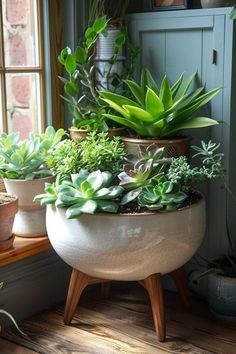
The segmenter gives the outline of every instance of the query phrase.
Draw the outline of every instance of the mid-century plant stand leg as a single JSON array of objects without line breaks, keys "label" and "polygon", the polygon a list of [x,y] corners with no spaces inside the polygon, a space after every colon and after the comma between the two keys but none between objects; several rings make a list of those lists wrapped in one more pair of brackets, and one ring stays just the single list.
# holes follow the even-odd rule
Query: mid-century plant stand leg
[{"label": "mid-century plant stand leg", "polygon": [[[149,295],[151,303],[155,327],[157,335],[160,341],[165,341],[165,328],[164,309],[163,296],[161,282],[161,274],[154,274],[145,279],[141,283],[146,289]],[[66,304],[64,316],[64,323],[68,325],[71,323],[73,317],[82,292],[86,286],[92,283],[104,282],[105,280],[93,278],[77,270],[73,269],[69,286]]]},{"label": "mid-century plant stand leg", "polygon": [[[185,271],[184,267],[182,267],[168,274],[173,278],[177,289],[182,301],[185,306],[186,307],[190,307],[190,295],[187,283],[187,280]],[[105,299],[109,298],[111,289],[111,282],[105,282],[101,283],[101,295],[103,299]]]}]

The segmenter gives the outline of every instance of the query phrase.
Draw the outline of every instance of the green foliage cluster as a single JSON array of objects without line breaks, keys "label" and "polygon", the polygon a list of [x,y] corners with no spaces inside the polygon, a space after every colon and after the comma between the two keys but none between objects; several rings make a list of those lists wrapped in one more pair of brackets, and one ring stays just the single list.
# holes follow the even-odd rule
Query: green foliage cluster
[{"label": "green foliage cluster", "polygon": [[197,89],[189,93],[189,89],[196,75],[196,72],[184,81],[183,73],[172,86],[165,74],[159,87],[148,70],[143,68],[142,72],[140,85],[134,80],[124,80],[130,91],[130,98],[108,91],[102,91],[100,94],[101,99],[113,109],[117,114],[104,113],[105,117],[122,125],[129,128],[134,132],[141,136],[146,136],[162,138],[175,136],[181,130],[185,129],[206,127],[217,124],[217,121],[207,117],[195,116],[195,112],[208,103],[220,90],[220,88],[216,88],[204,94],[204,86]]},{"label": "green foliage cluster", "polygon": [[[120,171],[118,176],[110,171],[101,171],[96,169],[97,165],[90,164],[90,168],[96,168],[90,172],[83,169],[69,180],[64,181],[58,176],[56,184],[48,184],[45,189],[46,193],[35,198],[43,204],[53,203],[58,207],[68,207],[66,214],[68,218],[75,218],[84,213],[93,214],[95,211],[100,210],[111,212],[117,212],[118,205],[124,205],[132,202],[142,207],[152,210],[166,211],[178,208],[186,198],[187,199],[196,183],[201,182],[221,176],[223,171],[222,164],[222,155],[216,152],[219,146],[211,142],[207,144],[202,142],[201,148],[195,147],[197,152],[196,156],[200,156],[202,161],[202,166],[197,168],[188,166],[187,160],[176,158],[169,159],[164,157],[164,149],[154,145],[149,146],[147,149],[141,148],[138,156],[129,155],[125,157],[126,162],[123,166],[119,165]],[[85,147],[90,151],[90,143]],[[113,182],[112,188],[110,185],[112,180]],[[113,165],[109,164],[110,170]],[[89,137],[95,138],[93,134]]]},{"label": "green foliage cluster", "polygon": [[63,178],[67,177],[72,173],[77,173],[81,169],[85,169],[90,172],[98,170],[104,171],[109,170],[112,174],[116,174],[120,170],[122,163],[122,159],[125,155],[124,145],[122,142],[120,137],[115,137],[109,138],[107,133],[103,132],[100,133],[92,132],[88,134],[87,139],[80,138],[76,141],[68,140],[70,139],[65,140],[55,147],[55,148],[46,160],[47,164],[52,171],[54,175],[59,175]]},{"label": "green foliage cluster", "polygon": [[20,141],[20,133],[12,133],[8,134],[4,133],[0,134],[0,177],[12,179],[32,179],[44,177],[51,175],[51,171],[46,167],[45,162],[46,158],[52,150],[61,140],[65,133],[63,129],[56,130],[50,126],[41,134],[36,134],[30,133],[28,139]]},{"label": "green foliage cluster", "polygon": [[[95,64],[95,59],[96,45],[99,35],[104,34],[105,36],[109,24],[109,20],[105,15],[95,19],[93,23],[87,27],[80,44],[75,48],[74,52],[67,46],[61,51],[58,57],[59,62],[64,66],[66,73],[66,77],[59,77],[64,84],[64,88],[65,96],[61,96],[67,103],[73,117],[72,126],[79,129],[107,131],[108,127],[103,115],[107,112],[107,108],[103,101],[100,100],[96,80],[96,73],[98,69]],[[122,79],[128,78],[132,75],[134,68],[134,61],[138,52],[136,48],[129,44],[130,60],[130,65],[119,75],[117,74],[112,82],[112,86],[116,89],[122,86]],[[109,60],[110,67],[106,75],[105,81],[109,82],[112,68],[116,61],[121,47],[125,42],[127,38],[126,27],[121,27],[118,35],[115,41],[113,56]]]},{"label": "green foliage cluster", "polygon": [[207,180],[212,180],[219,176],[223,176],[224,172],[222,165],[223,163],[223,154],[214,152],[219,148],[219,144],[213,143],[210,141],[206,144],[203,140],[201,143],[201,147],[194,146],[192,147],[197,153],[193,157],[200,156],[202,163],[202,167],[197,167],[191,168],[190,164],[188,163],[187,158],[183,156],[173,159],[167,174],[169,180],[174,183],[179,183],[184,191],[188,191],[192,187],[197,184],[202,183]]}]

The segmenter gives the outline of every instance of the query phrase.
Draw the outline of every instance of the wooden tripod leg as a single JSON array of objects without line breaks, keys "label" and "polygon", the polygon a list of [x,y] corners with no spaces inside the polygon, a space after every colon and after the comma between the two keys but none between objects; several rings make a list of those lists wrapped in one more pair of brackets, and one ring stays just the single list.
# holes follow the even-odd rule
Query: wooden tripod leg
[{"label": "wooden tripod leg", "polygon": [[101,296],[104,300],[105,299],[109,298],[110,294],[111,286],[111,282],[102,282],[101,285]]},{"label": "wooden tripod leg", "polygon": [[146,289],[148,292],[150,298],[155,328],[159,341],[165,341],[166,334],[165,327],[164,305],[163,297],[163,293],[161,281],[161,274],[154,274],[143,280],[144,285]]},{"label": "wooden tripod leg", "polygon": [[68,292],[67,297],[64,315],[64,322],[67,326],[68,325],[70,324],[74,315],[78,303],[81,295],[85,287],[88,285],[89,281],[89,276],[80,272],[77,270],[73,269],[71,276]]},{"label": "wooden tripod leg", "polygon": [[190,307],[190,295],[187,283],[187,280],[185,271],[184,267],[182,267],[178,269],[170,273],[170,274],[173,278],[175,282],[176,287],[180,295],[181,299],[183,303],[186,307]]}]

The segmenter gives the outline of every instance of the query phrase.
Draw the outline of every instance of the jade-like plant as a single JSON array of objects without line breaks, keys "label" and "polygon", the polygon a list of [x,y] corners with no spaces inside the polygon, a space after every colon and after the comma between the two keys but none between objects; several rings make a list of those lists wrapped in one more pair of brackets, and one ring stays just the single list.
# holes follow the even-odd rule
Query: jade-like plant
[{"label": "jade-like plant", "polygon": [[85,170],[81,170],[79,173],[71,176],[71,181],[62,181],[62,183],[47,184],[45,188],[46,194],[39,195],[34,199],[41,202],[42,205],[51,203],[55,203],[55,206],[60,207],[67,207],[66,215],[68,219],[76,218],[83,214],[93,214],[98,210],[111,213],[116,213],[118,209],[118,205],[115,199],[122,193],[123,189],[121,186],[111,185],[114,176],[109,172],[101,172],[100,170],[90,173]]},{"label": "jade-like plant", "polygon": [[124,145],[120,137],[116,136],[109,139],[107,132],[96,133],[98,132],[90,132],[86,138],[79,138],[75,141],[68,139],[64,140],[54,148],[46,160],[47,165],[51,170],[54,175],[60,175],[62,179],[69,177],[71,173],[78,173],[80,169],[85,169],[91,172],[98,170],[104,171],[109,170],[113,175],[120,171],[122,164],[122,160],[125,155]]},{"label": "jade-like plant", "polygon": [[8,134],[4,133],[0,134],[0,177],[11,179],[34,179],[44,177],[51,175],[51,171],[46,167],[45,162],[46,158],[51,151],[61,140],[65,133],[63,129],[56,130],[51,126],[46,128],[45,132],[41,134],[36,134],[30,133],[28,139],[20,140],[20,137],[19,133],[10,133]]},{"label": "jade-like plant", "polygon": [[[59,62],[64,66],[66,74],[65,77],[58,77],[64,84],[65,96],[61,96],[67,103],[73,118],[72,123],[72,127],[80,129],[108,131],[108,126],[104,118],[104,114],[109,110],[104,102],[100,100],[98,90],[98,84],[96,81],[96,74],[99,70],[95,63],[96,45],[99,35],[105,34],[109,24],[110,19],[105,15],[95,19],[86,29],[83,37],[73,52],[68,46],[62,49],[58,57]],[[129,69],[125,70],[122,74],[115,76],[112,82],[113,91],[122,86],[122,79],[131,77],[133,70],[133,63],[138,53],[136,49],[130,45],[130,52],[131,52]],[[117,59],[120,48],[126,41],[126,29],[122,27],[119,34],[116,39],[114,49],[114,55],[109,59],[110,68],[107,72],[104,81],[109,81],[112,68]],[[94,2],[92,13],[97,10]]]},{"label": "jade-like plant", "polygon": [[220,90],[220,88],[216,88],[208,92],[204,93],[204,87],[200,87],[193,91],[189,91],[190,86],[197,74],[195,73],[185,80],[183,73],[172,86],[167,76],[164,76],[159,88],[148,69],[142,69],[140,85],[134,80],[124,80],[130,91],[129,97],[108,91],[104,91],[100,92],[100,98],[116,112],[114,114],[108,113],[104,113],[104,117],[120,124],[130,129],[141,137],[149,137],[164,138],[174,136],[184,129],[196,128],[200,128],[218,124],[218,122],[208,117],[196,116],[195,112],[208,103]]}]

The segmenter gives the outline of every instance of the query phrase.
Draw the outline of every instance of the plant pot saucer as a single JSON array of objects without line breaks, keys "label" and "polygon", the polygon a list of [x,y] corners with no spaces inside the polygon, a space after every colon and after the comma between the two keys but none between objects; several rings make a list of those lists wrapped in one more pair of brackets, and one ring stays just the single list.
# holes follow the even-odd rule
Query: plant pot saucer
[{"label": "plant pot saucer", "polygon": [[[74,140],[78,138],[85,138],[88,136],[89,132],[88,130],[82,129],[73,128],[69,128],[70,137]],[[125,128],[120,127],[118,128],[109,128],[108,132],[107,132],[109,137],[111,138],[114,136],[122,136],[120,135],[124,134]]]},{"label": "plant pot saucer", "polygon": [[13,244],[15,238],[15,234],[13,234],[9,239],[2,241],[0,241],[0,252],[2,252],[11,248]]}]

